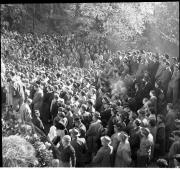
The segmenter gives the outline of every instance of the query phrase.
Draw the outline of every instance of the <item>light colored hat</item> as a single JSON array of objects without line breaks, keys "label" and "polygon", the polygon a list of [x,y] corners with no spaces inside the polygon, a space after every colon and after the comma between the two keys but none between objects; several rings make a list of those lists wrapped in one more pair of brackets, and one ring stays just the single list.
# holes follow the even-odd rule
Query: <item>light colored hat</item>
[{"label": "light colored hat", "polygon": [[110,144],[111,142],[111,138],[108,136],[103,136],[102,138],[101,136],[101,141],[106,144]]},{"label": "light colored hat", "polygon": [[62,139],[63,140],[66,142],[70,142],[71,141],[71,137],[69,135],[65,135]]}]

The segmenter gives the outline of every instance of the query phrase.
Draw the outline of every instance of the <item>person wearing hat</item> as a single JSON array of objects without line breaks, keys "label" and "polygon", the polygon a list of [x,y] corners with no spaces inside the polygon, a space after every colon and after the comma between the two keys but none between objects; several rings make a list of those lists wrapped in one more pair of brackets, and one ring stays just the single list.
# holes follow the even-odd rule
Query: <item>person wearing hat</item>
[{"label": "person wearing hat", "polygon": [[140,147],[138,151],[137,152],[137,167],[147,167],[149,163],[151,156],[152,146],[154,145],[153,140],[153,136],[151,134],[149,129],[147,128],[142,128],[141,130],[141,134],[142,136],[140,140]]},{"label": "person wearing hat", "polygon": [[169,165],[170,167],[174,167],[174,160],[173,160],[176,155],[179,154],[180,154],[180,130],[177,130],[173,132],[174,136],[174,141],[169,150],[168,156],[169,158]]},{"label": "person wearing hat", "polygon": [[78,129],[76,128],[72,128],[74,129],[70,129],[69,132],[71,136],[72,139],[71,144],[73,147],[75,151],[76,157],[76,167],[84,167],[85,157],[88,155],[84,155],[87,153],[87,147],[85,138],[80,138],[80,134]]},{"label": "person wearing hat", "polygon": [[101,140],[102,147],[98,150],[97,154],[93,157],[92,164],[93,166],[98,167],[112,167],[112,163],[113,147],[109,144],[111,144],[111,140],[109,136],[103,136],[100,138]]},{"label": "person wearing hat", "polygon": [[96,153],[99,148],[98,143],[99,139],[100,141],[100,136],[101,136],[104,129],[101,123],[100,117],[101,119],[101,117],[99,112],[95,112],[93,116],[93,120],[89,127],[89,129],[87,131],[87,140],[88,150],[92,158]]},{"label": "person wearing hat", "polygon": [[75,151],[72,145],[71,144],[71,137],[69,135],[65,135],[60,142],[60,146],[58,147],[58,151],[59,150],[61,154],[60,155],[60,167],[75,167],[76,165],[76,160]]},{"label": "person wearing hat", "polygon": [[82,138],[86,138],[86,127],[81,121],[80,117],[75,117],[74,120],[74,124],[75,128],[77,128],[78,129],[80,133],[80,137]]}]

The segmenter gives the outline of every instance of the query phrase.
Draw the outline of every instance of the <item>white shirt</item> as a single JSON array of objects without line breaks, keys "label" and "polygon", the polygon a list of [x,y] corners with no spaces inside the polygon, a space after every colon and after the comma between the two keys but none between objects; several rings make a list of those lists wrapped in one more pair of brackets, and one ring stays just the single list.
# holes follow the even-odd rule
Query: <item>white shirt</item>
[{"label": "white shirt", "polygon": [[51,142],[54,138],[55,137],[57,136],[56,128],[53,124],[53,127],[52,125],[48,134],[48,136],[50,139]]}]

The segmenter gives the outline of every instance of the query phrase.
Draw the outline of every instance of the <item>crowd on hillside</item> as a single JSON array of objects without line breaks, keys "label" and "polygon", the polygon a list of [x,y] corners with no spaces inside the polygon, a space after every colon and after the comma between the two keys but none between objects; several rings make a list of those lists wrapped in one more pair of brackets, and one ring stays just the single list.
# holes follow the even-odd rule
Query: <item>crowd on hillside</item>
[{"label": "crowd on hillside", "polygon": [[1,35],[1,55],[4,65],[1,64],[1,80],[2,102],[5,109],[5,112],[2,118],[3,123],[3,127],[8,124],[9,119],[13,117],[18,125],[28,124],[39,129],[46,135],[47,139],[46,147],[53,152],[52,166],[65,167],[150,167],[152,162],[156,162],[156,166],[161,167],[176,167],[180,166],[180,110],[179,105],[180,101],[179,84],[180,76],[179,69],[180,65],[177,58],[170,57],[166,54],[153,53],[143,50],[134,50],[126,52],[119,51],[115,53],[110,51],[104,41],[101,39],[94,44],[86,43],[74,36],[44,35],[40,36],[28,34],[22,35],[16,33],[8,32]]}]

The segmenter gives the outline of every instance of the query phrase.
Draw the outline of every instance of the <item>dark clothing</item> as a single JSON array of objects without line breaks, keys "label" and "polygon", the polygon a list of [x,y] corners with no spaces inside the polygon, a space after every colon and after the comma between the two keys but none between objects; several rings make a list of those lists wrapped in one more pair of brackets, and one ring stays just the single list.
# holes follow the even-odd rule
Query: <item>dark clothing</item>
[{"label": "dark clothing", "polygon": [[71,142],[71,144],[73,147],[75,151],[76,159],[76,167],[83,167],[84,165],[86,155],[84,154],[86,154],[88,149],[86,143],[85,139],[83,138],[76,138],[78,139],[73,139]]},{"label": "dark clothing", "polygon": [[108,128],[107,126],[108,130],[107,135],[110,136],[112,136],[114,133],[114,126],[112,125],[114,125],[116,121],[116,117],[115,116],[111,116],[111,117],[108,122]]},{"label": "dark clothing", "polygon": [[166,136],[166,151],[168,151],[170,146],[170,142],[169,138],[171,133],[172,133],[173,130],[175,130],[175,125],[176,113],[173,111],[169,111],[166,116],[165,120],[165,124],[166,128],[165,126]]},{"label": "dark clothing", "polygon": [[42,122],[40,118],[35,116],[32,120],[33,124],[43,131],[44,131],[44,127]]},{"label": "dark clothing", "polygon": [[53,138],[52,142],[55,146],[56,145],[61,141],[61,137],[59,136],[57,136]]},{"label": "dark clothing", "polygon": [[131,149],[132,157],[131,155],[133,162],[134,160],[135,166],[137,163],[137,152],[140,147],[140,139],[141,135],[140,137],[141,131],[140,133],[140,128],[135,128],[137,129],[133,129],[131,133],[131,135],[129,139],[129,141]]},{"label": "dark clothing", "polygon": [[69,163],[70,165],[70,167],[75,167],[76,163],[76,159],[74,147],[73,149],[72,145],[70,145],[65,148],[64,148],[62,144],[61,143],[58,149],[59,150],[61,154],[60,156],[60,160],[65,163]]},{"label": "dark clothing", "polygon": [[90,113],[86,115],[82,115],[81,118],[82,123],[85,125],[86,129],[89,129],[89,126],[92,120],[92,114]]},{"label": "dark clothing", "polygon": [[[150,81],[146,81],[148,82],[145,82],[143,89],[143,99],[144,97],[149,98],[149,94],[150,90],[154,89],[153,88],[152,85]],[[141,99],[141,101],[142,101],[142,100]]]},{"label": "dark clothing", "polygon": [[154,155],[158,157],[164,156],[165,152],[165,124],[162,122],[158,124],[157,127],[156,139],[155,148],[155,153]]},{"label": "dark clothing", "polygon": [[51,113],[52,120],[57,116],[58,112],[59,105],[57,100],[52,106]]},{"label": "dark clothing", "polygon": [[41,121],[42,119],[43,123],[47,123],[49,119],[50,120],[51,119],[50,110],[51,101],[53,96],[52,97],[53,94],[48,92],[44,92],[43,102],[40,110],[41,116]]},{"label": "dark clothing", "polygon": [[106,127],[107,123],[109,120],[111,116],[111,109],[108,109],[104,110],[104,111],[99,114],[101,114],[101,118],[103,127]]},{"label": "dark clothing", "polygon": [[80,133],[80,138],[86,138],[86,128],[84,124],[83,123],[79,123],[81,124],[77,127],[75,128],[78,128]]},{"label": "dark clothing", "polygon": [[173,158],[176,154],[180,154],[180,141],[175,141],[171,146],[169,152],[168,157],[169,155],[170,163],[170,167],[173,167],[173,161],[174,163]]}]

